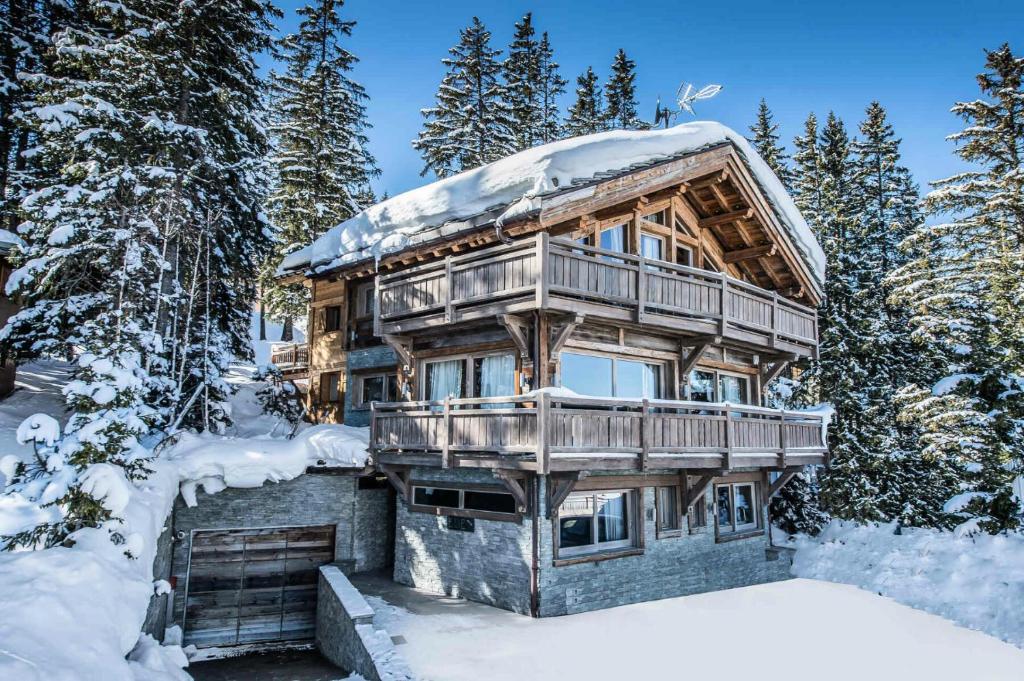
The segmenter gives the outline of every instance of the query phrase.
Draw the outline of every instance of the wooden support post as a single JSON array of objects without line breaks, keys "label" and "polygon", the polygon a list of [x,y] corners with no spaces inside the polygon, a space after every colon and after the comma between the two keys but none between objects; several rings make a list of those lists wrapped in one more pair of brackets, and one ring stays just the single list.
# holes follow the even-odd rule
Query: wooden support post
[{"label": "wooden support post", "polygon": [[528,322],[521,318],[510,314],[502,314],[497,316],[499,323],[506,329],[515,344],[520,356],[524,360],[529,360],[530,354],[528,339]]},{"label": "wooden support post", "polygon": [[548,481],[548,498],[547,517],[552,517],[560,506],[574,489],[577,482],[587,476],[586,472],[580,471],[569,476],[549,476]]},{"label": "wooden support post", "polygon": [[451,400],[450,396],[446,396],[444,401],[443,414],[442,452],[441,463],[442,470],[450,467],[451,424]]},{"label": "wooden support post", "polygon": [[769,338],[769,347],[775,349],[777,344],[778,324],[778,294],[773,291],[771,294],[772,298],[771,323],[770,325],[771,331]]},{"label": "wooden support post", "polygon": [[[692,347],[691,351],[687,355],[683,355],[681,348],[680,381],[684,384],[688,384],[690,374],[703,355],[707,348],[720,343],[721,337],[713,337],[715,338],[700,341]],[[694,342],[689,339],[684,339],[683,343],[690,342]]]},{"label": "wooden support post", "polygon": [[728,276],[724,271],[721,274],[720,296],[721,302],[721,314],[719,326],[719,333],[724,336],[726,334],[728,321],[728,305],[729,301]]},{"label": "wooden support post", "polygon": [[647,271],[646,260],[641,254],[638,261],[637,280],[637,315],[636,319],[637,323],[644,323],[645,319],[645,305],[646,293]]},{"label": "wooden support post", "polygon": [[445,258],[445,324],[451,324],[454,320],[454,307],[453,303],[454,293],[454,280],[452,270],[452,256],[448,254]]},{"label": "wooden support post", "polygon": [[642,402],[641,423],[641,431],[640,435],[641,439],[640,468],[641,471],[646,471],[648,466],[648,460],[652,437],[652,424],[649,416],[650,404],[649,399],[644,398]]},{"label": "wooden support post", "polygon": [[380,470],[384,473],[390,483],[400,497],[405,500],[409,500],[409,495],[407,475],[407,471],[401,471],[393,469],[389,467],[379,466]]},{"label": "wooden support post", "polygon": [[543,310],[548,306],[549,266],[549,234],[545,231],[540,231],[537,236],[537,251],[536,255],[537,263],[537,280],[535,298],[535,304],[537,308]]},{"label": "wooden support post", "polygon": [[724,466],[726,470],[732,470],[733,466],[733,424],[732,413],[730,409],[726,409],[725,414],[725,457]]},{"label": "wooden support post", "polygon": [[550,470],[550,446],[548,440],[548,427],[550,404],[550,394],[546,392],[541,392],[538,397],[536,408],[537,437],[536,442],[537,449],[536,458],[537,470],[539,474],[548,474]]},{"label": "wooden support post", "polygon": [[785,468],[787,464],[787,439],[786,434],[787,428],[785,411],[782,410],[780,424],[780,433],[779,437],[780,447],[779,464],[781,468]]}]

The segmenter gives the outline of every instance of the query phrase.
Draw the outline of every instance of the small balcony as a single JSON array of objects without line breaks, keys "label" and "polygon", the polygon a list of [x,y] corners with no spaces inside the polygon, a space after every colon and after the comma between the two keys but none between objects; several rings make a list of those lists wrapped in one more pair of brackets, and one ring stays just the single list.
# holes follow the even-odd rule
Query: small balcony
[{"label": "small balcony", "polygon": [[536,309],[559,311],[617,322],[630,322],[695,336],[716,336],[750,349],[813,356],[817,353],[817,310],[727,275],[588,246],[542,233],[531,239],[484,249],[377,277],[376,334],[402,334],[414,331]]},{"label": "small balcony", "polygon": [[560,396],[543,391],[535,395],[374,404],[371,425],[370,448],[379,463],[450,467],[487,467],[532,470],[542,473],[585,470],[706,469],[726,471],[740,468],[763,467],[780,468],[825,463],[826,447],[822,415],[732,404],[657,400],[627,400]]},{"label": "small balcony", "polygon": [[309,363],[309,349],[307,343],[277,343],[272,345],[271,352],[271,363],[278,367],[285,378],[295,378],[304,376],[308,373]]}]

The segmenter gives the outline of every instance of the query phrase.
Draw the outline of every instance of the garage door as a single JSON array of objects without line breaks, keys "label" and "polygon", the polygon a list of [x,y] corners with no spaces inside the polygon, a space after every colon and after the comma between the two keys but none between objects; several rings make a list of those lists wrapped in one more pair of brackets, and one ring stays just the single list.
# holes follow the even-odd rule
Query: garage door
[{"label": "garage door", "polygon": [[315,617],[319,566],[332,562],[334,555],[334,526],[241,530],[221,530],[197,531],[193,533],[187,583],[184,641],[200,647],[309,639],[315,635]]}]

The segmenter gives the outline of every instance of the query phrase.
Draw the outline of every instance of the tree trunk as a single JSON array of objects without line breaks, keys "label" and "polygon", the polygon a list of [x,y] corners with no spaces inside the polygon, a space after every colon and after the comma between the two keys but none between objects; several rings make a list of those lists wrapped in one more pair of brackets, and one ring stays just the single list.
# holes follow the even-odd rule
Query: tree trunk
[{"label": "tree trunk", "polygon": [[266,333],[265,304],[262,298],[259,305],[259,341],[267,341]]},{"label": "tree trunk", "polygon": [[282,326],[281,341],[286,341],[290,342],[293,341],[293,321],[290,316],[286,316]]}]

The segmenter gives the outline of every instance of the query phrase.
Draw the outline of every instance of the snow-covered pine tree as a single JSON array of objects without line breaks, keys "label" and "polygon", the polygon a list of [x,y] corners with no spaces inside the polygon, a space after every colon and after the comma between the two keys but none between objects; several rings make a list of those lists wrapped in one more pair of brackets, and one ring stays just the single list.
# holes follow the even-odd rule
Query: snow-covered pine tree
[{"label": "snow-covered pine tree", "polygon": [[852,142],[860,218],[859,233],[856,238],[858,275],[857,304],[871,322],[862,325],[869,338],[863,361],[867,379],[864,389],[865,417],[874,430],[872,441],[881,457],[873,473],[879,511],[887,520],[896,519],[907,525],[946,526],[948,516],[941,510],[944,502],[953,492],[958,472],[941,458],[923,457],[918,442],[920,433],[913,423],[897,421],[896,393],[909,384],[931,383],[937,376],[937,353],[933,345],[911,339],[910,309],[889,299],[893,289],[886,276],[909,259],[899,246],[913,230],[923,223],[917,189],[907,168],[900,165],[899,142],[882,106],[874,101],[867,107],[865,119],[860,125],[861,138]]},{"label": "snow-covered pine tree", "polygon": [[511,129],[513,141],[516,150],[526,149],[535,145],[540,137],[540,103],[539,99],[540,63],[539,44],[535,36],[535,31],[532,21],[532,13],[528,12],[516,23],[512,41],[508,48],[508,55],[503,65],[507,101],[511,118]]},{"label": "snow-covered pine tree", "polygon": [[78,358],[75,376],[66,393],[70,415],[63,434],[48,457],[20,470],[13,484],[35,503],[58,510],[59,519],[13,538],[12,544],[60,543],[76,528],[109,521],[114,540],[119,503],[103,490],[144,472],[146,450],[137,447],[138,437],[154,428],[170,433],[185,425],[211,429],[225,418],[221,403],[228,389],[222,375],[232,355],[247,356],[249,319],[258,267],[269,251],[268,229],[260,215],[265,193],[265,141],[260,107],[261,87],[252,55],[269,45],[271,6],[248,0],[182,4],[168,0],[129,0],[119,3],[81,2],[76,26],[57,33],[51,72],[32,74],[34,105],[29,114],[37,142],[30,151],[34,163],[48,172],[33,174],[35,184],[22,202],[27,259],[11,276],[8,291],[21,296],[25,306],[0,332],[0,340],[21,358],[47,354]]},{"label": "snow-covered pine tree", "polygon": [[558,103],[558,98],[565,93],[566,79],[562,77],[559,71],[559,65],[554,58],[554,50],[550,43],[548,32],[543,32],[538,48],[539,60],[538,80],[539,100],[539,132],[538,143],[542,144],[554,141],[560,138],[562,131],[562,126]]},{"label": "snow-covered pine tree", "polygon": [[480,166],[507,156],[516,150],[512,134],[513,124],[504,86],[500,79],[502,68],[499,58],[502,52],[490,47],[491,35],[478,17],[474,17],[471,25],[460,31],[460,43],[449,50],[451,57],[441,61],[448,69],[438,90],[435,106],[421,111],[427,122],[412,146],[419,151],[425,162],[422,175],[432,171],[440,178]]},{"label": "snow-covered pine tree", "polygon": [[568,113],[565,125],[565,137],[573,137],[591,134],[606,130],[606,119],[602,103],[602,95],[597,76],[589,65],[586,71],[577,78],[576,98]]},{"label": "snow-covered pine tree", "polygon": [[794,195],[794,201],[808,223],[815,232],[817,237],[821,238],[821,218],[824,211],[822,204],[822,164],[819,143],[819,131],[817,116],[812,111],[804,122],[804,133],[794,138],[793,143],[795,151],[792,158],[794,166],[791,178],[791,189]]},{"label": "snow-covered pine tree", "polygon": [[965,121],[965,129],[949,137],[957,144],[956,154],[974,168],[934,183],[934,190],[924,199],[927,210],[944,221],[936,225],[919,225],[905,243],[914,257],[893,275],[894,301],[911,307],[916,336],[942,348],[948,360],[941,379],[933,384],[914,384],[902,392],[903,416],[920,424],[925,456],[944,459],[965,471],[960,500],[951,507],[962,519],[992,533],[1020,527],[1020,500],[1013,494],[1012,483],[1021,473],[1024,454],[1024,142],[1024,62],[1006,45],[987,53],[985,71],[977,77],[982,98],[955,104],[951,110]]},{"label": "snow-covered pine tree", "polygon": [[774,172],[787,190],[791,190],[791,171],[788,165],[788,158],[784,145],[780,143],[780,136],[778,132],[779,125],[774,122],[774,117],[765,100],[762,98],[759,104],[756,122],[749,129],[752,134],[749,140],[753,147]]},{"label": "snow-covered pine tree", "polygon": [[302,19],[297,32],[279,40],[276,53],[284,68],[284,73],[271,72],[271,134],[274,147],[272,162],[275,172],[274,188],[267,202],[267,210],[276,231],[275,250],[266,267],[263,280],[265,301],[270,315],[284,324],[282,340],[290,340],[292,319],[305,313],[309,295],[305,286],[279,286],[272,276],[284,256],[313,242],[330,227],[344,221],[367,206],[369,181],[380,173],[368,149],[365,88],[349,76],[358,59],[342,43],[350,37],[356,22],[340,18],[341,0],[320,0],[297,10]]},{"label": "snow-covered pine tree", "polygon": [[624,50],[620,48],[614,58],[609,79],[605,86],[604,91],[606,103],[605,114],[608,128],[613,129],[636,130],[648,129],[649,125],[638,118],[637,108],[635,78],[636,80],[636,63],[628,58]]}]

